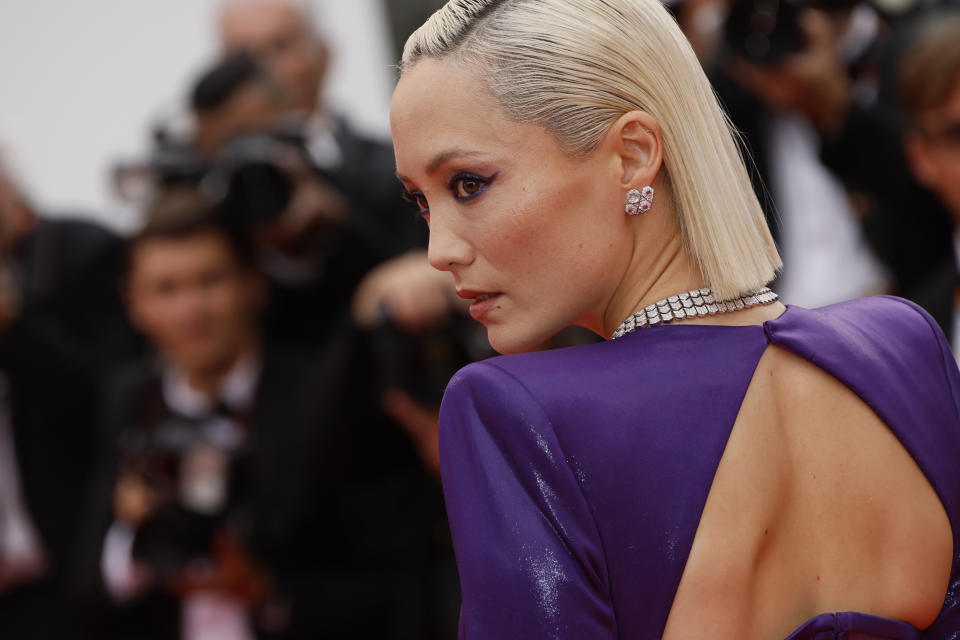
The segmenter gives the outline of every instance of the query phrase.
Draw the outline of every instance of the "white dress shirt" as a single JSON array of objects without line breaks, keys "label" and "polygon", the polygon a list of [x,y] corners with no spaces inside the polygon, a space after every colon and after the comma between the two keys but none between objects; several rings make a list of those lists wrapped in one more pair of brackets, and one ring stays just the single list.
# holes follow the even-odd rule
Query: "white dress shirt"
[{"label": "white dress shirt", "polygon": [[768,141],[770,157],[772,191],[779,210],[782,226],[781,247],[784,263],[783,279],[778,285],[778,292],[786,302],[813,308],[885,290],[886,278],[882,267],[868,247],[859,224],[854,215],[844,186],[819,160],[819,139],[811,124],[800,115],[778,114],[772,118]]}]

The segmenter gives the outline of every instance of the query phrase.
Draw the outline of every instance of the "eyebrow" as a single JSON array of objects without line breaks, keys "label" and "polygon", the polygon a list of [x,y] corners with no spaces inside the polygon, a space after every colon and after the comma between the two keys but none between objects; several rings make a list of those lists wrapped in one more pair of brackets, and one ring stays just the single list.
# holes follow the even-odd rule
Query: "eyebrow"
[{"label": "eyebrow", "polygon": [[[426,174],[432,174],[442,165],[452,159],[456,158],[480,155],[480,151],[471,151],[456,148],[444,151],[434,156],[426,166]],[[399,180],[404,181],[410,181],[407,177],[397,172],[396,175]]]}]

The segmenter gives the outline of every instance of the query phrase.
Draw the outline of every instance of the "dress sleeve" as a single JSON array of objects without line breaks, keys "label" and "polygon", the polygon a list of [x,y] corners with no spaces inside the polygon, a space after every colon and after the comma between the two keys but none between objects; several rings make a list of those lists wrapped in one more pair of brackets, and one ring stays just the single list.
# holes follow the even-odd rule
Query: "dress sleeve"
[{"label": "dress sleeve", "polygon": [[545,410],[518,379],[496,365],[484,362],[470,365],[453,377],[445,393],[440,418],[440,450],[443,485],[463,594],[460,622],[460,640],[488,639],[616,638],[616,628],[602,547],[592,514]]}]

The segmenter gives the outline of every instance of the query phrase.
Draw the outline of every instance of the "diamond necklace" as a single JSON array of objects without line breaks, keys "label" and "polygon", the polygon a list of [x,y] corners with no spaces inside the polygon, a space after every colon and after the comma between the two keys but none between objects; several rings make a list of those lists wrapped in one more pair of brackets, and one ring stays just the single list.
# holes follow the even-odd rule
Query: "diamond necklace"
[{"label": "diamond necklace", "polygon": [[673,321],[737,311],[759,305],[771,304],[779,299],[778,295],[766,286],[756,291],[748,293],[726,300],[716,301],[710,288],[697,289],[664,298],[634,313],[621,323],[612,335],[611,339],[619,338],[638,329],[669,323]]}]

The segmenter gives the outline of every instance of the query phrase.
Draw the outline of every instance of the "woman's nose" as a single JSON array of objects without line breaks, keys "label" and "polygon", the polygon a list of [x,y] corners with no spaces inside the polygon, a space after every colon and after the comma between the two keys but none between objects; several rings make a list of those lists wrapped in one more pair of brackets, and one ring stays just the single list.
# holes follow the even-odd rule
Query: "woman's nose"
[{"label": "woman's nose", "polygon": [[474,259],[474,251],[470,243],[461,230],[454,229],[446,215],[431,212],[428,252],[428,260],[433,267],[442,271],[451,271],[457,266],[469,265]]}]

